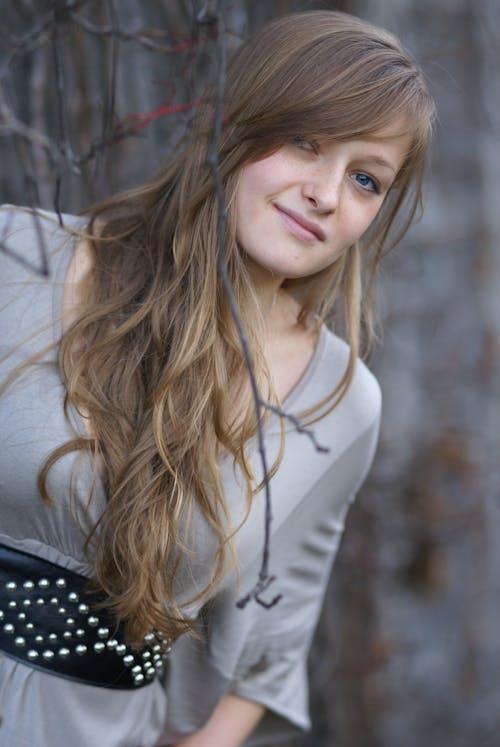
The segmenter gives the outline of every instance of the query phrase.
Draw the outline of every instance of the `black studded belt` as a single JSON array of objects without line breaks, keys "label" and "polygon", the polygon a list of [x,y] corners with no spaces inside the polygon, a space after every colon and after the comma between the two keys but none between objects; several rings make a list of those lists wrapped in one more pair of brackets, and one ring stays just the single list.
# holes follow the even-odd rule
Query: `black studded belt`
[{"label": "black studded belt", "polygon": [[96,686],[120,689],[133,689],[147,685],[163,672],[166,657],[170,650],[170,643],[158,633],[152,632],[145,636],[143,649],[133,649],[124,642],[123,625],[117,625],[107,611],[95,610],[96,596],[86,592],[87,578],[30,554],[0,544],[0,650],[10,657],[53,674]]}]

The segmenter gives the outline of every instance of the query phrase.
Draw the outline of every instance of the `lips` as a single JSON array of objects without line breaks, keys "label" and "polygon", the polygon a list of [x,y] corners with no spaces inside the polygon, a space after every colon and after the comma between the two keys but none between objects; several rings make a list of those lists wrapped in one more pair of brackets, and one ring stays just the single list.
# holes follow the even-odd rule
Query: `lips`
[{"label": "lips", "polygon": [[274,207],[280,215],[281,219],[293,234],[306,241],[313,241],[315,240],[324,241],[326,237],[324,232],[320,226],[308,220],[298,213],[275,203]]}]

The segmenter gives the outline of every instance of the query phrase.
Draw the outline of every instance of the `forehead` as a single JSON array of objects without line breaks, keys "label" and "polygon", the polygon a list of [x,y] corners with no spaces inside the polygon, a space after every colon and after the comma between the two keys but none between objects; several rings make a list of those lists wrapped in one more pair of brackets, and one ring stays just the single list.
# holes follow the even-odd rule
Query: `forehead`
[{"label": "forehead", "polygon": [[365,136],[366,139],[387,140],[391,140],[403,138],[412,138],[414,128],[409,120],[406,116],[399,116],[392,121],[376,129]]},{"label": "forehead", "polygon": [[333,132],[328,135],[323,135],[324,139],[333,140],[363,140],[368,141],[372,140],[377,142],[390,141],[401,139],[413,140],[416,134],[416,128],[409,118],[403,115],[399,115],[390,121],[371,128],[367,127],[362,129],[337,133]]},{"label": "forehead", "polygon": [[366,148],[367,152],[373,152],[373,160],[377,160],[376,152],[382,152],[391,155],[401,165],[413,145],[415,138],[414,129],[409,121],[404,117],[399,117],[389,124],[383,126],[367,133],[346,135],[340,138],[334,136],[323,138],[327,142],[358,142],[363,144]]}]

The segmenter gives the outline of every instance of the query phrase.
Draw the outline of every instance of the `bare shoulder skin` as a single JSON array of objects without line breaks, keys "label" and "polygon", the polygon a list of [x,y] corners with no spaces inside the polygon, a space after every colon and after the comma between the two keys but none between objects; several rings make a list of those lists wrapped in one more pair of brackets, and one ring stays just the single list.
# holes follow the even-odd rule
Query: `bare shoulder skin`
[{"label": "bare shoulder skin", "polygon": [[62,323],[63,331],[66,331],[76,318],[78,313],[79,307],[82,300],[81,295],[81,283],[92,267],[92,255],[90,245],[87,240],[80,240],[77,245],[67,271],[64,283],[62,302]]}]

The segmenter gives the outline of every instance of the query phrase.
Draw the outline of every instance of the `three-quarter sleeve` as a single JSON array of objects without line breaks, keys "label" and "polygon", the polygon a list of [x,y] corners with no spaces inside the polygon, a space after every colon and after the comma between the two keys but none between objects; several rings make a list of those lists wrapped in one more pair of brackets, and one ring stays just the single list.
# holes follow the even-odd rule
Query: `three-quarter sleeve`
[{"label": "three-quarter sleeve", "polygon": [[239,586],[235,581],[227,586],[204,607],[199,640],[185,637],[174,647],[167,684],[170,738],[201,728],[223,694],[233,694],[264,705],[266,709],[263,719],[245,745],[253,747],[296,735],[309,727],[307,661],[312,638],[318,619],[331,569],[341,538],[348,507],[371,462],[377,438],[378,417],[364,433],[349,446],[321,476],[272,535],[270,569],[277,579],[262,596],[266,602],[281,594],[281,600],[268,610],[253,600],[240,610],[235,604],[256,582],[260,561],[260,548],[256,548],[255,558],[241,573]]}]

